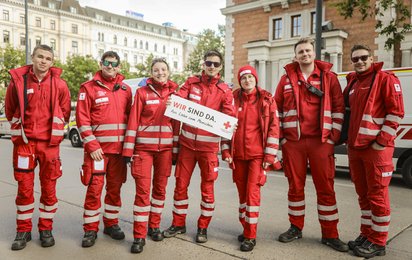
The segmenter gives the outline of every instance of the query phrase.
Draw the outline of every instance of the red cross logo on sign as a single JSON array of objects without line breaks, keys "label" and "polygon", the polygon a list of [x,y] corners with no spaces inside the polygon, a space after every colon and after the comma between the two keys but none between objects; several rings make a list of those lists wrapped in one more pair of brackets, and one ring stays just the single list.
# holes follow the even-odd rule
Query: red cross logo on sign
[{"label": "red cross logo on sign", "polygon": [[224,122],[225,129],[231,128],[230,122],[229,121],[225,123]]}]

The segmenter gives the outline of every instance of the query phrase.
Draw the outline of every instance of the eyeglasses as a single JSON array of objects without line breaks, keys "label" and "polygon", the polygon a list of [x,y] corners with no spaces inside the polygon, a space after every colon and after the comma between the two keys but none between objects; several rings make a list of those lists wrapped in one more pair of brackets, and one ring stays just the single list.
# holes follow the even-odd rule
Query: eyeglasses
[{"label": "eyeglasses", "polygon": [[205,64],[207,67],[211,67],[213,63],[213,65],[216,69],[217,68],[221,66],[221,63],[219,62],[205,61]]},{"label": "eyeglasses", "polygon": [[114,69],[115,68],[119,66],[119,62],[117,61],[112,61],[104,60],[103,59],[102,64],[107,67],[107,66],[111,65]]},{"label": "eyeglasses", "polygon": [[369,56],[370,55],[364,55],[360,56],[352,57],[351,60],[353,63],[357,63],[359,60],[364,61],[364,62],[368,60]]}]

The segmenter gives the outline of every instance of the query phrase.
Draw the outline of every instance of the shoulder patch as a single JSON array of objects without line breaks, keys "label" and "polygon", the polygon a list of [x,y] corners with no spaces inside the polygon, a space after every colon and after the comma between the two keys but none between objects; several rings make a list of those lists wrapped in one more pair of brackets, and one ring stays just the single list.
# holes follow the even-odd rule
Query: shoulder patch
[{"label": "shoulder patch", "polygon": [[401,92],[401,88],[400,84],[395,83],[394,86],[396,92]]},{"label": "shoulder patch", "polygon": [[79,96],[79,100],[85,100],[86,97],[86,93],[84,92],[82,93],[80,93]]}]

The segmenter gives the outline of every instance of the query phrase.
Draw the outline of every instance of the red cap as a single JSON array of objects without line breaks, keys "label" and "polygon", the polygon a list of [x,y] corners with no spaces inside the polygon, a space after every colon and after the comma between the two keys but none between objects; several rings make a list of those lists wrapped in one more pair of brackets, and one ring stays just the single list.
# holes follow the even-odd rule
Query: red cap
[{"label": "red cap", "polygon": [[241,84],[240,81],[241,81],[241,77],[246,74],[251,74],[255,77],[256,83],[257,86],[258,82],[258,78],[257,73],[254,67],[250,66],[251,65],[247,65],[240,68],[238,74],[238,80],[239,84]]}]

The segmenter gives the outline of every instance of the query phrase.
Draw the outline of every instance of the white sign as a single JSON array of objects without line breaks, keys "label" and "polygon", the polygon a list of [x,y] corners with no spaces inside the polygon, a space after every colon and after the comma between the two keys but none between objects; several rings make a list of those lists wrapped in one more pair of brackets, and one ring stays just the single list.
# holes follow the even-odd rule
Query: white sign
[{"label": "white sign", "polygon": [[233,135],[234,127],[237,123],[238,119],[215,110],[193,102],[175,95],[171,95],[171,104],[166,108],[165,115],[169,117],[190,125],[207,131],[228,139],[231,139],[232,135]]}]

